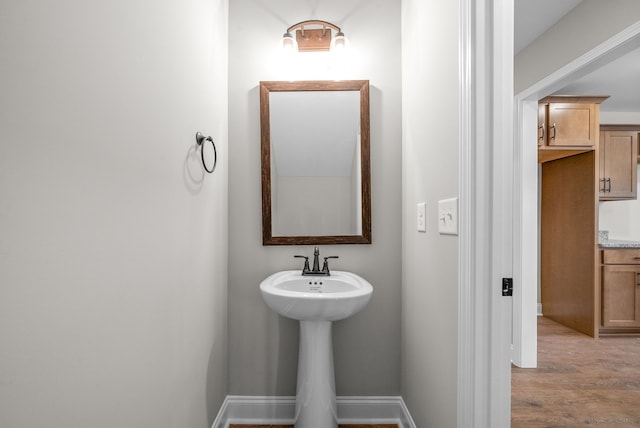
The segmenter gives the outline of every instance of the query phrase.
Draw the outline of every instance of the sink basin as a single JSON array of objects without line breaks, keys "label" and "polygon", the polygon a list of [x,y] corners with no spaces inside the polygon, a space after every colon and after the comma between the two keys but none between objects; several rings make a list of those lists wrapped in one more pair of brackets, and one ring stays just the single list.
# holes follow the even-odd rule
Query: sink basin
[{"label": "sink basin", "polygon": [[259,286],[264,300],[269,307],[278,313],[289,318],[305,321],[334,321],[347,318],[364,308],[371,297],[373,289],[370,283],[354,273],[342,271],[332,271],[330,276],[303,276],[299,270],[278,272],[266,278]]},{"label": "sink basin", "polygon": [[373,287],[368,281],[353,273],[341,271],[332,271],[330,276],[304,276],[298,271],[282,271],[271,275],[261,282],[260,289],[264,300],[271,309],[286,317],[299,320],[300,328],[296,405],[294,424],[296,428],[339,428],[337,412],[331,329],[333,321],[347,318],[361,310],[371,298]]}]

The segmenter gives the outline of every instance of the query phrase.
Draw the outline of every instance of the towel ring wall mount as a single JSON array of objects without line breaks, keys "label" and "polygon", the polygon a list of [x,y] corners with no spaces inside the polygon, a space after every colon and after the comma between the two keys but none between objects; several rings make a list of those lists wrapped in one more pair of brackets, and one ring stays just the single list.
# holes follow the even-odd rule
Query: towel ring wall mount
[{"label": "towel ring wall mount", "polygon": [[[196,141],[198,146],[200,146],[201,156],[202,163],[203,167],[207,173],[211,173],[215,170],[217,163],[217,152],[216,147],[214,141],[211,136],[205,136],[200,132],[196,132]],[[210,169],[207,166],[207,162],[205,161],[204,146],[207,141],[210,142],[213,149],[213,154],[214,158],[213,160],[213,164]]]}]

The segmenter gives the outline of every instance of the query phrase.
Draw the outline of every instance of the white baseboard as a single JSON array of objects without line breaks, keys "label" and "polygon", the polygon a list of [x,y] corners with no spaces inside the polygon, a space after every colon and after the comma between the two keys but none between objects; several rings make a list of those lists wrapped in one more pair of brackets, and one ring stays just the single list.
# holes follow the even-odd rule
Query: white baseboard
[{"label": "white baseboard", "polygon": [[[293,424],[295,409],[295,397],[251,396],[227,396],[224,401],[211,428],[226,428],[231,424]],[[416,428],[407,408],[401,397],[337,397],[338,422],[342,424],[398,424],[399,428]]]}]

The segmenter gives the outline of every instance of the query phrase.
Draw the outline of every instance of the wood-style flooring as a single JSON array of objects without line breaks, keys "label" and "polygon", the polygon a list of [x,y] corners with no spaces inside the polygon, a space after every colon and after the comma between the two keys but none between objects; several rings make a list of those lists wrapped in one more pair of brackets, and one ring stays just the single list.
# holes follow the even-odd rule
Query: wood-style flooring
[{"label": "wood-style flooring", "polygon": [[630,427],[640,427],[640,337],[610,337],[594,339],[543,317],[538,317],[538,369],[528,369],[512,368],[512,428],[559,427],[582,427],[593,426],[617,428]]}]

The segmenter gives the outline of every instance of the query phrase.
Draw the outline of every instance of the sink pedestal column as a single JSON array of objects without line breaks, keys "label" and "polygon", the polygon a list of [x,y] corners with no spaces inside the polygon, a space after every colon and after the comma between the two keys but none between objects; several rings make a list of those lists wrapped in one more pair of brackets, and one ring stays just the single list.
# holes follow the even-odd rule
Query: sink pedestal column
[{"label": "sink pedestal column", "polygon": [[332,345],[332,321],[300,321],[300,338],[297,383],[295,428],[338,428]]}]

